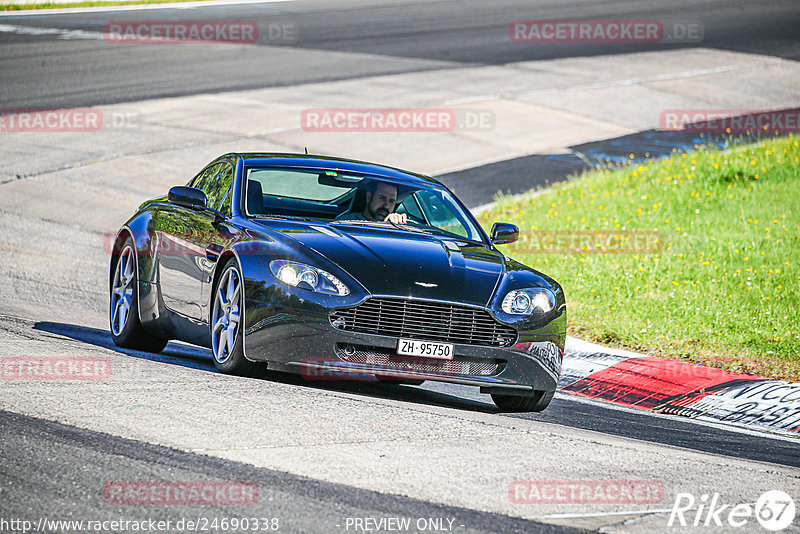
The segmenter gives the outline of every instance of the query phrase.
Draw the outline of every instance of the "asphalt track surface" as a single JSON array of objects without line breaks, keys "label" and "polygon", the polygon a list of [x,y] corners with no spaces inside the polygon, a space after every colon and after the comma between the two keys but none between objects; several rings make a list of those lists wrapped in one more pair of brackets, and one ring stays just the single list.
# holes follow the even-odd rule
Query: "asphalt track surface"
[{"label": "asphalt track surface", "polygon": [[[109,21],[156,20],[228,20],[256,22],[268,38],[257,46],[210,47],[202,45],[125,45],[55,34],[25,35],[11,31],[0,32],[0,108],[41,108],[92,106],[153,98],[242,89],[292,85],[449,67],[455,69],[472,65],[495,65],[522,61],[598,55],[696,46],[697,42],[629,44],[584,43],[530,46],[509,41],[508,24],[515,19],[605,18],[670,20],[688,23],[699,21],[704,30],[701,44],[705,47],[769,55],[791,59],[800,58],[797,37],[800,33],[800,5],[792,0],[733,2],[723,0],[633,1],[604,0],[600,2],[547,0],[534,3],[522,0],[484,2],[479,0],[424,2],[383,2],[364,0],[343,2],[305,1],[167,10],[87,13],[68,15],[2,16],[0,24],[25,27],[100,32]],[[269,40],[269,28],[290,25],[297,33]]]},{"label": "asphalt track surface", "polygon": [[[421,387],[342,381],[310,383],[298,376],[284,373],[271,373],[266,380],[295,385],[299,387],[323,388],[354,393],[365,396],[382,396],[416,404],[448,407],[557,424],[621,437],[641,440],[708,453],[800,468],[797,440],[767,438],[760,432],[738,431],[719,425],[709,425],[692,421],[683,417],[648,413],[633,409],[621,409],[605,403],[579,399],[567,394],[558,394],[546,411],[539,413],[509,414],[500,412],[488,396],[479,394],[476,389],[439,383],[428,382]],[[191,368],[201,372],[218,373],[213,365],[211,353],[205,349],[189,349],[182,343],[171,343],[167,355],[131,351],[116,347],[107,331],[73,325],[45,322],[32,324],[32,331],[57,335],[143,359]]]},{"label": "asphalt track surface", "polygon": [[[288,474],[92,432],[57,423],[0,411],[0,425],[5,433],[0,445],[4,466],[0,474],[0,484],[3,488],[3,517],[25,517],[30,509],[41,510],[43,501],[47,503],[47,513],[51,521],[87,518],[98,521],[109,521],[128,516],[125,506],[107,504],[102,490],[108,481],[153,480],[185,480],[211,482],[217,480],[247,481],[258,485],[257,503],[245,506],[223,505],[213,506],[181,505],[166,507],[149,507],[148,521],[171,521],[173,532],[181,519],[195,521],[198,525],[209,524],[216,518],[254,518],[278,519],[279,532],[326,532],[347,530],[347,518],[380,517],[407,518],[413,525],[420,518],[446,518],[452,520],[453,529],[463,533],[524,532],[568,533],[585,531],[495,514],[440,505],[322,482]],[[80,510],[73,505],[81,502]]]},{"label": "asphalt track surface", "polygon": [[[96,39],[62,39],[57,32],[35,35],[0,31],[0,108],[42,108],[91,106],[170,96],[307,83],[473,65],[617,53],[615,45],[563,45],[545,48],[517,46],[502,36],[511,19],[601,18],[701,20],[705,29],[704,46],[800,60],[800,5],[793,1],[732,3],[727,1],[672,2],[541,2],[532,7],[529,2],[422,2],[409,4],[368,2],[328,3],[296,2],[172,10],[1,17],[0,25],[98,32],[109,20],[192,19],[254,20],[261,25],[292,24],[300,31],[295,42],[267,42],[248,47],[187,45],[177,47],[109,45]],[[3,516],[20,516],[32,510],[78,517],[113,518],[121,513],[105,504],[99,489],[109,480],[246,479],[258,482],[260,490],[274,498],[264,511],[292,519],[282,531],[313,532],[341,530],[341,518],[357,516],[457,517],[474,532],[571,531],[564,528],[501,515],[433,504],[179,451],[3,411],[0,415],[0,482]],[[421,388],[367,384],[310,384],[280,374],[270,379],[300,388],[324,389],[401,401],[413,407],[444,407],[533,421],[664,446],[780,466],[800,467],[797,442],[702,424],[675,417],[651,415],[558,395],[546,413],[517,415],[499,414],[486,397],[449,386],[427,384]],[[523,158],[460,172],[457,178],[470,187],[459,194],[472,206],[485,196],[486,176],[536,164],[551,169],[551,182],[574,171],[583,163],[569,159],[540,161]],[[39,321],[24,329],[28,335],[64,338],[91,346],[114,350],[107,332],[78,324]],[[172,343],[166,356],[119,351],[130,357],[192,369],[196,373],[215,372],[206,353]],[[147,511],[151,517],[197,516],[197,508]],[[629,142],[668,146],[661,134],[642,133]],[[203,515],[222,516],[230,510],[204,508]],[[633,49],[656,50],[679,46],[653,44]],[[692,143],[692,138],[669,139],[674,146]],[[609,144],[596,146],[598,155],[609,155]]]}]

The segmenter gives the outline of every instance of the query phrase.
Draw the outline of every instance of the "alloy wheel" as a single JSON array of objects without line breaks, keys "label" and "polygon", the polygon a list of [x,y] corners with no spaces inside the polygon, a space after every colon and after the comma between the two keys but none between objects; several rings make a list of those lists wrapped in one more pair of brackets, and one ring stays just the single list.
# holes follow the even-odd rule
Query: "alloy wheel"
[{"label": "alloy wheel", "polygon": [[110,309],[111,319],[110,321],[113,335],[120,336],[127,322],[131,309],[133,298],[134,271],[135,265],[134,255],[131,247],[125,247],[120,255],[118,259],[112,284]]},{"label": "alloy wheel", "polygon": [[217,287],[215,295],[212,319],[212,348],[215,360],[219,363],[225,362],[230,356],[234,349],[237,331],[240,323],[240,300],[241,287],[239,273],[235,267],[230,267],[224,272]]}]

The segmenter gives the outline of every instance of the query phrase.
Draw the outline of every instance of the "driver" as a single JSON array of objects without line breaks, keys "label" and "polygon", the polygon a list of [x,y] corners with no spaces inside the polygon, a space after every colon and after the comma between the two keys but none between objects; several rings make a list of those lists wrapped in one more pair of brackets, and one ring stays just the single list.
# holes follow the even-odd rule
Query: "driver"
[{"label": "driver", "polygon": [[339,220],[344,219],[356,220],[387,221],[396,224],[407,224],[407,215],[404,213],[394,213],[397,200],[397,187],[391,183],[376,181],[371,183],[365,193],[366,204],[364,209],[361,213],[353,212],[346,212],[335,219]]}]

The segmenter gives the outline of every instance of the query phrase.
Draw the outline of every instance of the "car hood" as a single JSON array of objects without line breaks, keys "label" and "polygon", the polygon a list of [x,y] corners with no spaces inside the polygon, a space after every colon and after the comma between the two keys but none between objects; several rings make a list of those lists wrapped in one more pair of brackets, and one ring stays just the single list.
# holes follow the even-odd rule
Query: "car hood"
[{"label": "car hood", "polygon": [[484,306],[488,305],[498,281],[504,270],[502,255],[496,251],[474,243],[392,228],[339,224],[334,225],[285,223],[270,222],[269,228],[314,250],[340,267],[362,284],[371,294],[434,299]]}]

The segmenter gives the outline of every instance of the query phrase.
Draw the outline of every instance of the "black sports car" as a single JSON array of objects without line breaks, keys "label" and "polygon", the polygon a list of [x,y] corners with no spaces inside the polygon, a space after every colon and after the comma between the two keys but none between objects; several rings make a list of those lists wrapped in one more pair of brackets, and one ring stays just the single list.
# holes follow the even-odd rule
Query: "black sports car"
[{"label": "black sports car", "polygon": [[517,240],[519,230],[512,224],[496,223],[488,237],[468,210],[446,187],[430,177],[375,164],[336,158],[291,154],[230,153],[215,159],[185,186],[171,187],[168,196],[145,202],[117,234],[110,263],[110,325],[114,341],[118,346],[158,352],[170,338],[212,348],[215,365],[221,372],[253,376],[267,369],[293,372],[316,378],[357,377],[412,384],[432,380],[478,386],[504,410],[541,411],[551,402],[561,369],[566,327],[565,298],[556,281],[503,255],[495,246]]}]

